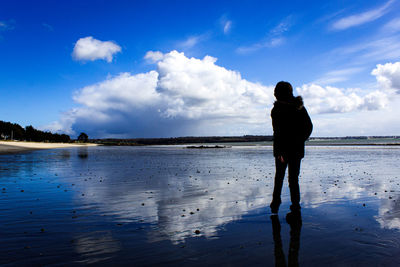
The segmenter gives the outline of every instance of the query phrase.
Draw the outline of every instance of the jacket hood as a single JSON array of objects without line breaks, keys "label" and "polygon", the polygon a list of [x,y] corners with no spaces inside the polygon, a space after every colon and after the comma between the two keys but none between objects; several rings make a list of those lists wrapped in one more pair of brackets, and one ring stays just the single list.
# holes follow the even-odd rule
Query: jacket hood
[{"label": "jacket hood", "polygon": [[283,101],[279,100],[275,101],[274,105],[276,106],[289,107],[294,107],[298,110],[302,109],[304,105],[303,100],[301,96],[296,96],[298,97],[293,97],[291,100],[287,101]]}]

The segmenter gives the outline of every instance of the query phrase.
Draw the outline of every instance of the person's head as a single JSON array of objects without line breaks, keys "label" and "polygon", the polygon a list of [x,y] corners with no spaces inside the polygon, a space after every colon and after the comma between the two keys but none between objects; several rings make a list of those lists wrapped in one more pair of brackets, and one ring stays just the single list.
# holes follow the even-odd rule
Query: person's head
[{"label": "person's head", "polygon": [[278,101],[287,101],[293,98],[293,90],[292,86],[289,82],[281,81],[277,83],[275,88],[274,91],[274,95]]}]

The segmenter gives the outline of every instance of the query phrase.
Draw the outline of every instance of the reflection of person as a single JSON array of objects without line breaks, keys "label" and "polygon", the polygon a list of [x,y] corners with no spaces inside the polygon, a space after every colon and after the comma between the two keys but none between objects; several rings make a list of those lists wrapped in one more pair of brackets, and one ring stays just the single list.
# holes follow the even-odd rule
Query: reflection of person
[{"label": "reflection of person", "polygon": [[286,266],[286,260],[282,246],[281,234],[281,225],[278,216],[274,215],[271,216],[273,234],[274,246],[274,250],[275,266]]},{"label": "reflection of person", "polygon": [[277,213],[281,202],[281,191],[287,166],[289,170],[289,185],[292,205],[290,207],[292,214],[300,214],[300,193],[298,181],[301,160],[304,156],[304,144],[310,135],[313,127],[311,120],[303,104],[301,96],[293,97],[293,89],[290,83],[282,81],[277,83],[274,92],[276,99],[271,113],[274,136],[273,146],[276,170],[275,176],[273,198],[270,207],[272,213]]},{"label": "reflection of person", "polygon": [[78,157],[82,159],[84,159],[88,158],[88,151],[87,147],[81,147],[83,148],[79,148],[78,153]]},{"label": "reflection of person", "polygon": [[[298,259],[299,252],[300,246],[300,237],[302,224],[301,221],[301,215],[295,219],[287,220],[290,226],[290,240],[288,258],[288,266],[299,266]],[[281,225],[279,219],[277,215],[272,215],[271,217],[273,234],[274,246],[275,266],[286,266],[286,259],[283,250],[282,246],[281,233]]]},{"label": "reflection of person", "polygon": [[287,217],[286,219],[290,225],[290,240],[288,258],[288,266],[299,266],[298,259],[299,252],[300,246],[300,237],[302,224],[301,219],[301,217],[290,219]]}]

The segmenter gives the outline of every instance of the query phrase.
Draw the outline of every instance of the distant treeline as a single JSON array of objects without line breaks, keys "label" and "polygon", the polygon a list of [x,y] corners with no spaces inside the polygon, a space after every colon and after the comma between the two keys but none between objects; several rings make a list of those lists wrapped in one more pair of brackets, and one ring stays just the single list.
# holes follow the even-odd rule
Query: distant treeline
[{"label": "distant treeline", "polygon": [[382,138],[389,139],[387,138],[394,139],[400,139],[400,136],[348,136],[344,137],[310,137],[310,140],[355,140],[375,139],[384,139]]},{"label": "distant treeline", "polygon": [[48,142],[66,142],[64,143],[70,142],[70,136],[63,134],[54,134],[50,132],[46,132],[38,130],[31,126],[22,127],[18,124],[9,122],[1,121],[0,119],[0,139],[5,140],[16,140],[25,141]]},{"label": "distant treeline", "polygon": [[[119,146],[133,146],[156,145],[181,145],[188,144],[211,143],[227,143],[250,142],[269,142],[273,141],[273,136],[255,135],[247,135],[243,136],[218,136],[196,137],[185,137],[163,138],[144,138],[122,139],[111,139],[113,138],[105,139],[92,139],[89,141],[104,145]],[[345,137],[311,137],[310,140],[359,140],[376,139],[385,138],[400,139],[400,136],[349,136]]]},{"label": "distant treeline", "polygon": [[244,135],[246,136],[219,136],[197,137],[186,137],[164,138],[146,138],[124,139],[91,139],[91,141],[97,143],[105,145],[139,146],[142,145],[177,145],[184,144],[207,143],[225,143],[248,142],[257,142],[272,141],[272,136]]}]

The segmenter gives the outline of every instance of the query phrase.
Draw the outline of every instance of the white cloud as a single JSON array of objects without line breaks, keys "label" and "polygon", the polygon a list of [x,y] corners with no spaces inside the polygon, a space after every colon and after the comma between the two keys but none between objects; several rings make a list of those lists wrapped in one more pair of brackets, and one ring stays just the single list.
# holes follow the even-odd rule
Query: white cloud
[{"label": "white cloud", "polygon": [[271,48],[276,47],[284,43],[285,42],[285,38],[281,37],[277,37],[273,38],[266,40],[247,46],[242,46],[237,48],[236,51],[237,52],[241,54],[244,54],[254,52],[264,48]]},{"label": "white cloud", "polygon": [[359,110],[374,110],[384,108],[388,101],[387,95],[379,91],[375,91],[364,96],[357,95],[355,91],[356,90],[348,89],[347,90],[329,86],[324,87],[314,84],[306,84],[301,87],[296,88],[297,92],[302,95],[311,114],[334,113],[344,113]]},{"label": "white cloud", "polygon": [[224,34],[228,34],[230,31],[232,25],[232,21],[229,20],[225,22],[223,29]]},{"label": "white cloud", "polygon": [[163,59],[164,55],[159,51],[148,51],[144,57],[147,61],[151,63],[155,63]]},{"label": "white cloud", "polygon": [[226,14],[225,14],[221,16],[219,20],[219,23],[223,32],[225,35],[229,34],[232,27],[232,21],[228,19],[228,18]]},{"label": "white cloud", "polygon": [[[236,120],[240,118],[250,119],[253,117],[265,116],[265,110],[261,114],[254,111],[254,104],[268,105],[272,103],[272,94],[267,92],[270,88],[244,80],[238,72],[228,70],[222,67],[215,65],[217,59],[209,56],[204,57],[202,60],[194,58],[188,58],[182,53],[173,51],[165,56],[164,60],[158,63],[159,80],[157,90],[167,99],[168,107],[163,113],[167,117],[181,116],[187,118],[200,118],[205,119],[225,117],[224,118],[230,117]],[[251,115],[247,111],[253,111]],[[256,93],[259,98],[255,99]]]},{"label": "white cloud", "polygon": [[197,45],[200,42],[208,38],[208,34],[206,33],[204,34],[196,35],[188,37],[187,39],[179,43],[178,46],[184,49],[188,49],[193,47]]},{"label": "white cloud", "polygon": [[340,69],[338,70],[330,71],[326,73],[320,78],[319,78],[315,81],[313,83],[321,85],[333,84],[339,82],[345,81],[349,79],[352,75],[360,72],[364,70],[364,68],[358,67],[354,67],[352,68]]},{"label": "white cloud", "polygon": [[[274,101],[273,92],[274,86],[266,86],[243,79],[239,72],[226,69],[216,64],[217,59],[208,55],[201,59],[188,57],[176,51],[163,54],[149,51],[144,58],[153,60],[157,59],[157,69],[146,73],[133,74],[125,72],[92,85],[86,86],[75,93],[73,99],[80,106],[65,113],[59,121],[47,127],[52,130],[63,130],[68,133],[84,131],[95,137],[157,137],[195,135],[232,135],[255,134],[272,134],[269,113]],[[316,84],[305,84],[297,88],[297,92],[302,95],[307,108],[315,120],[316,132],[325,133],[319,126],[323,125],[328,129],[335,129],[338,133],[347,131],[344,125],[359,132],[367,127],[363,124],[371,114],[367,112],[384,111],[392,97],[390,93],[398,84],[398,73],[399,63],[392,64],[378,65],[372,74],[376,76],[381,88],[375,91],[364,91],[360,89],[344,89]],[[335,114],[339,114],[332,120],[325,118],[323,114]],[[351,113],[356,122],[346,115]],[[343,121],[340,125],[336,125],[339,120]]]},{"label": "white cloud", "polygon": [[361,89],[341,89],[327,86],[311,85],[303,86],[297,90],[305,99],[306,108],[313,114],[314,129],[313,136],[338,136],[361,135],[397,135],[400,131],[400,124],[397,123],[400,112],[400,62],[380,64],[370,73],[376,77],[378,90],[363,94]]},{"label": "white cloud", "polygon": [[293,17],[289,16],[288,17],[284,19],[277,25],[269,31],[268,37],[265,38],[258,42],[245,46],[241,46],[236,49],[236,52],[240,54],[245,54],[257,51],[261,49],[267,48],[271,48],[279,46],[285,43],[286,39],[283,35],[284,33],[288,31],[292,23],[291,21]]},{"label": "white cloud", "polygon": [[150,104],[157,100],[158,96],[157,92],[154,89],[156,85],[158,73],[154,71],[149,71],[151,72],[141,74],[133,75],[129,73],[122,73],[117,76],[93,85],[85,87],[78,92],[73,97],[74,101],[87,107],[96,110],[101,111],[114,110],[129,111],[131,107],[138,108]]},{"label": "white cloud", "polygon": [[[209,56],[199,59],[186,57],[183,53],[173,51],[163,55],[162,59],[157,64],[157,70],[135,75],[128,73],[123,73],[96,84],[85,87],[74,94],[74,101],[82,106],[63,115],[69,119],[64,118],[59,122],[52,125],[54,131],[57,125],[61,129],[79,132],[85,128],[99,135],[101,131],[105,131],[104,135],[123,133],[127,133],[131,136],[145,135],[158,136],[171,136],[176,130],[175,135],[196,134],[223,134],[227,132],[244,134],[243,129],[243,124],[253,129],[262,127],[265,131],[264,127],[268,114],[267,107],[273,103],[273,88],[250,82],[242,78],[238,72],[228,70],[215,64],[217,59]],[[154,59],[154,53],[149,53],[148,58]]]},{"label": "white cloud", "polygon": [[93,61],[99,59],[103,59],[107,61],[107,62],[111,62],[114,54],[121,51],[121,47],[117,44],[111,41],[102,41],[95,39],[91,36],[83,38],[80,38],[76,43],[73,50],[72,55],[75,60],[89,61]]},{"label": "white cloud", "polygon": [[275,47],[280,45],[284,43],[285,42],[285,38],[280,37],[278,38],[272,38],[269,43],[270,48],[271,47]]},{"label": "white cloud", "polygon": [[361,57],[361,59],[366,60],[384,60],[397,59],[400,55],[400,40],[399,36],[392,36],[385,38],[376,40],[366,45],[366,49],[364,54]]},{"label": "white cloud", "polygon": [[353,65],[364,65],[367,63],[373,63],[385,61],[390,60],[397,60],[400,56],[400,35],[393,35],[395,34],[385,37],[381,37],[383,36],[369,38],[369,39],[359,43],[352,45],[340,47],[334,49],[327,54],[327,59],[331,62],[336,62],[340,60],[347,62],[349,57],[352,57],[352,61]]},{"label": "white cloud", "polygon": [[400,18],[396,18],[392,20],[383,26],[383,30],[386,31],[388,31],[392,33],[392,32],[396,32],[400,31]]},{"label": "white cloud", "polygon": [[[400,125],[398,122],[398,114],[400,114],[400,97],[391,96],[387,105],[384,109],[376,110],[361,110],[349,113],[330,113],[315,115],[311,115],[314,125],[313,136],[343,136],[366,135],[397,135],[400,131]],[[309,107],[306,102],[307,109]]]},{"label": "white cloud", "polygon": [[289,16],[284,19],[276,26],[270,31],[271,34],[276,35],[281,35],[289,30],[292,24],[292,16]]},{"label": "white cloud", "polygon": [[93,85],[87,86],[78,91],[74,94],[73,98],[76,103],[81,104],[81,107],[72,109],[62,115],[59,121],[54,122],[44,128],[56,132],[63,132],[74,135],[76,127],[87,127],[93,129],[92,132],[100,133],[103,127],[107,133],[112,133],[116,130],[119,134],[119,129],[113,129],[116,123],[126,123],[127,128],[133,127],[129,123],[130,116],[123,116],[127,114],[138,114],[143,112],[147,108],[157,109],[155,106],[159,100],[158,94],[155,90],[158,73],[153,70],[147,73],[132,75],[128,73],[122,73],[115,77],[110,78],[106,80]]},{"label": "white cloud", "polygon": [[387,63],[383,65],[379,64],[378,63],[377,67],[370,73],[375,76],[378,82],[382,89],[390,91],[392,90],[398,92],[396,93],[400,93],[400,62],[396,62],[394,63]]},{"label": "white cloud", "polygon": [[374,9],[361,13],[342,18],[337,21],[333,23],[332,28],[336,30],[344,30],[353,27],[361,25],[375,20],[381,17],[386,13],[388,12],[388,8],[393,2],[393,0],[390,0],[382,6],[376,9]]},{"label": "white cloud", "polygon": [[60,119],[42,127],[39,127],[40,130],[46,131],[50,131],[54,133],[64,133],[70,135],[72,135],[76,133],[72,130],[72,126],[75,122],[75,113],[77,109],[73,109],[66,112],[62,113]]},{"label": "white cloud", "polygon": [[182,46],[188,48],[192,47],[198,43],[199,39],[199,37],[197,36],[194,36],[190,37],[182,43]]}]

